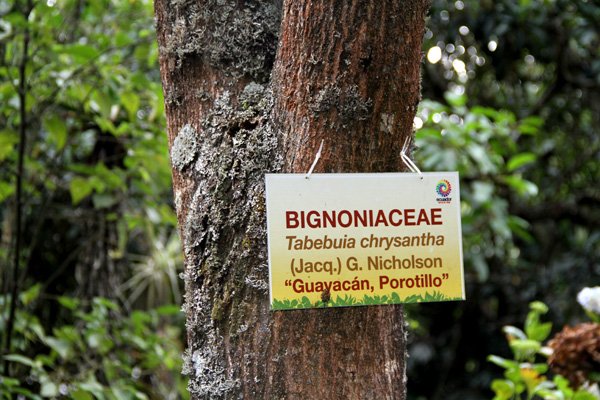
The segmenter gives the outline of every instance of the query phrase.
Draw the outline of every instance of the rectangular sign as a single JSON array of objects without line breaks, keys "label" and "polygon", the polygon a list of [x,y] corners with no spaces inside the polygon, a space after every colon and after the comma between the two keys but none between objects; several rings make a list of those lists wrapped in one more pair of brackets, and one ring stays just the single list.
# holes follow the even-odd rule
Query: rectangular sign
[{"label": "rectangular sign", "polygon": [[434,172],[420,175],[411,173],[347,174],[311,174],[308,180],[304,174],[266,174],[266,187],[271,309],[286,309],[459,300],[465,300],[458,172]]}]

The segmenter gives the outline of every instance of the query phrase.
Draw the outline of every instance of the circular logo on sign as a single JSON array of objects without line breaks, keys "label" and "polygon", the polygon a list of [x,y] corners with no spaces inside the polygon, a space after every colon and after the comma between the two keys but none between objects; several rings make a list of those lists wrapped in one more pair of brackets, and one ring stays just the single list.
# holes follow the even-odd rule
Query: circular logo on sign
[{"label": "circular logo on sign", "polygon": [[436,190],[439,195],[443,197],[448,197],[451,192],[451,187],[450,183],[446,180],[442,180],[436,185]]}]

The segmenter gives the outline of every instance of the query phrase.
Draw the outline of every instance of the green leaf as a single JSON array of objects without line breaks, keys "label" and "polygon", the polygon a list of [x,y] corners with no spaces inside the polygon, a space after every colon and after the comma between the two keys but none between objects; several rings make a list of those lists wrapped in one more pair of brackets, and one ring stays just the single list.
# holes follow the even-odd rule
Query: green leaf
[{"label": "green leaf", "polygon": [[72,344],[66,340],[62,339],[58,339],[53,337],[48,337],[44,340],[48,346],[58,353],[59,356],[64,360],[68,360],[72,354]]},{"label": "green leaf", "polygon": [[181,313],[181,307],[176,305],[163,305],[165,306],[157,307],[156,311],[158,315],[175,315]]},{"label": "green leaf", "polygon": [[102,335],[98,333],[91,333],[87,338],[87,343],[89,347],[95,349],[99,347],[100,347],[102,340]]},{"label": "green leaf", "polygon": [[51,139],[55,143],[58,150],[60,150],[65,146],[67,138],[67,128],[66,123],[62,119],[55,115],[53,115],[47,118],[44,118],[44,125],[49,134]]},{"label": "green leaf", "polygon": [[66,54],[71,55],[78,61],[83,62],[91,60],[99,55],[99,51],[90,45],[77,43],[64,46],[59,46],[61,45],[54,46],[54,50],[58,53]]},{"label": "green leaf", "polygon": [[73,400],[94,400],[94,397],[90,394],[89,393],[82,390],[77,390],[75,391],[70,393],[70,397],[71,396]]},{"label": "green leaf", "polygon": [[511,338],[523,340],[526,340],[527,338],[526,334],[520,329],[513,326],[507,325],[508,326],[504,326],[502,330],[505,334]]},{"label": "green leaf", "polygon": [[518,168],[527,164],[535,162],[537,160],[537,156],[532,153],[525,152],[525,153],[518,154],[514,156],[508,161],[506,166],[508,171],[511,172]]},{"label": "green leaf", "polygon": [[135,122],[137,118],[137,114],[139,107],[140,102],[139,98],[135,93],[131,92],[123,92],[120,97],[122,104],[128,113],[129,119],[131,122]]},{"label": "green leaf", "polygon": [[475,162],[482,173],[485,174],[492,172],[492,173],[497,171],[496,167],[490,158],[490,154],[484,147],[474,143],[467,146],[466,149],[469,154]]},{"label": "green leaf", "polygon": [[98,193],[93,195],[92,199],[93,203],[95,209],[98,209],[109,208],[113,206],[117,203],[117,199],[113,196],[108,194],[100,194]]},{"label": "green leaf", "polygon": [[113,104],[111,97],[108,94],[101,90],[95,90],[92,95],[90,105],[94,111],[98,112],[102,116],[104,120],[110,122],[111,109]]},{"label": "green leaf", "polygon": [[91,193],[93,189],[92,185],[85,179],[81,177],[76,177],[71,180],[70,185],[70,192],[72,200],[72,204],[76,205]]},{"label": "green leaf", "polygon": [[529,339],[537,341],[542,341],[546,339],[549,335],[551,331],[552,327],[552,322],[546,322],[548,323],[536,324],[532,325],[527,331],[527,335]]},{"label": "green leaf", "polygon": [[540,374],[545,374],[548,370],[548,365],[543,363],[536,363],[538,364],[533,364],[531,367],[531,369],[539,373]]},{"label": "green leaf", "polygon": [[119,33],[114,36],[115,42],[115,44],[120,47],[125,46],[129,44],[133,41],[126,33],[122,32]]},{"label": "green leaf", "polygon": [[33,368],[36,366],[36,363],[31,359],[27,357],[16,354],[10,354],[4,356],[3,359],[6,360],[19,363],[30,367]]},{"label": "green leaf", "polygon": [[30,304],[33,301],[38,298],[42,285],[43,284],[39,283],[35,285],[34,285],[25,291],[20,294],[20,298],[22,303],[26,306]]},{"label": "green leaf", "polygon": [[119,308],[113,301],[103,298],[99,297],[95,297],[97,298],[94,298],[94,303],[104,306],[104,307],[112,309],[117,311],[120,309]]},{"label": "green leaf", "polygon": [[518,363],[514,361],[510,360],[494,355],[489,355],[487,358],[488,361],[493,363],[505,369],[513,369],[517,368],[518,370]]},{"label": "green leaf", "polygon": [[19,138],[16,132],[9,129],[5,129],[0,132],[0,161],[2,161],[10,154],[14,153],[14,146],[19,142]]},{"label": "green leaf", "polygon": [[79,299],[75,298],[65,297],[67,296],[62,296],[58,298],[58,302],[64,307],[69,309],[72,310],[76,309],[79,305]]},{"label": "green leaf", "polygon": [[533,183],[529,181],[525,180],[521,177],[517,175],[504,176],[504,178],[506,183],[511,187],[516,190],[518,194],[523,195],[531,196],[532,197],[537,195],[539,190],[537,186]]},{"label": "green leaf", "polygon": [[91,175],[87,180],[89,185],[98,193],[104,193],[106,186],[105,180],[100,176],[99,167],[103,164],[98,164],[95,169],[93,173],[95,175]]},{"label": "green leaf", "polygon": [[530,359],[540,350],[542,346],[540,342],[535,340],[523,340],[517,339],[509,342],[509,345],[518,359],[523,360]]},{"label": "green leaf", "polygon": [[113,387],[111,388],[113,393],[117,399],[122,399],[124,400],[131,399],[134,397],[129,392],[122,388],[118,387]]},{"label": "green leaf", "polygon": [[87,381],[79,383],[79,387],[83,390],[90,392],[94,395],[99,399],[105,399],[104,392],[104,388],[98,381],[95,376],[92,374],[88,376]]},{"label": "green leaf", "polygon": [[18,11],[16,11],[7,14],[3,16],[3,20],[12,25],[13,25],[13,29],[18,28],[24,28],[26,27],[28,23],[26,19],[25,18],[23,13]]},{"label": "green leaf", "polygon": [[598,400],[598,398],[592,394],[588,392],[583,391],[579,391],[577,392],[576,392],[572,399],[573,400]]},{"label": "green leaf", "polygon": [[15,185],[11,183],[7,182],[0,181],[0,203],[1,203],[15,192]]},{"label": "green leaf", "polygon": [[137,310],[132,313],[131,319],[132,321],[135,325],[142,325],[148,323],[152,321],[152,317],[148,312],[139,310]]},{"label": "green leaf", "polygon": [[539,314],[546,314],[549,310],[548,306],[542,302],[540,301],[534,301],[529,304],[530,309],[534,312],[538,313]]},{"label": "green leaf", "polygon": [[0,376],[0,378],[3,386],[4,385],[6,387],[11,387],[19,385],[19,380],[17,379],[4,376]]},{"label": "green leaf", "polygon": [[488,279],[490,272],[489,266],[486,261],[484,257],[480,252],[476,254],[472,254],[471,258],[471,262],[477,274],[478,280],[480,282],[484,282]]},{"label": "green leaf", "polygon": [[58,385],[50,380],[50,378],[46,375],[42,375],[40,378],[40,394],[44,397],[54,397],[58,395],[59,394]]},{"label": "green leaf", "polygon": [[33,318],[28,321],[28,327],[35,335],[39,340],[44,341],[46,338],[45,331],[44,329],[37,318]]},{"label": "green leaf", "polygon": [[510,230],[522,239],[529,243],[533,243],[536,239],[529,232],[528,230],[530,226],[528,221],[519,217],[513,215],[509,215],[507,221],[508,227],[509,225]]},{"label": "green leaf", "polygon": [[492,382],[491,387],[494,392],[499,399],[506,400],[510,399],[514,392],[514,385],[511,381],[497,379]]},{"label": "green leaf", "polygon": [[456,107],[461,107],[465,105],[467,101],[467,96],[463,94],[463,95],[458,94],[451,91],[444,92],[444,96],[446,100],[451,106]]},{"label": "green leaf", "polygon": [[550,381],[542,381],[534,388],[533,393],[544,398],[545,400],[556,399],[564,399],[564,396],[559,396],[555,388],[555,384]]},{"label": "green leaf", "polygon": [[475,106],[470,109],[470,111],[472,114],[484,116],[495,119],[499,113],[496,109],[489,107]]},{"label": "green leaf", "polygon": [[557,388],[568,397],[569,397],[573,394],[573,390],[569,386],[570,384],[568,380],[560,375],[555,375],[553,380],[556,384]]},{"label": "green leaf", "polygon": [[492,198],[495,189],[494,185],[488,182],[476,181],[472,184],[473,194],[473,198],[476,202],[480,203],[484,203],[488,201]]},{"label": "green leaf", "polygon": [[540,129],[544,124],[544,119],[540,117],[536,116],[531,116],[521,121],[520,125],[519,125],[518,129],[521,134],[532,135],[537,135]]}]

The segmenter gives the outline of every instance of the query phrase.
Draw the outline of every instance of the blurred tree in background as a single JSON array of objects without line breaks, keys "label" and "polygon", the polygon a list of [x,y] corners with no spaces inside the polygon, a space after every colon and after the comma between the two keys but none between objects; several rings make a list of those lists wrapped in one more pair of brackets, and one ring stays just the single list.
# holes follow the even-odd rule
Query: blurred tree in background
[{"label": "blurred tree in background", "polygon": [[[151,2],[146,0],[9,0],[0,3],[0,396],[21,394],[29,398],[69,396],[76,398],[177,398],[186,394],[179,375],[183,315],[176,313],[180,299],[178,272],[182,262],[172,206],[171,180]],[[582,287],[600,284],[600,120],[600,5],[591,0],[434,0],[425,34],[422,102],[416,123],[416,163],[424,170],[460,170],[467,302],[407,305],[411,327],[408,369],[410,399],[491,399],[490,381],[502,373],[485,359],[488,354],[510,355],[501,327],[524,320],[531,300],[541,300],[549,306],[548,317],[557,331],[567,322],[583,318],[574,296]]]}]

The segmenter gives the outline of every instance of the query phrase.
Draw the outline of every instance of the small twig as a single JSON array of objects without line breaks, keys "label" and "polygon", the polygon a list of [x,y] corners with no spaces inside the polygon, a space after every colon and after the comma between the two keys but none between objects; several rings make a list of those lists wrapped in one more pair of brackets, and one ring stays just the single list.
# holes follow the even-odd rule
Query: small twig
[{"label": "small twig", "polygon": [[[22,186],[23,180],[26,134],[27,124],[26,101],[27,90],[26,77],[26,69],[28,62],[28,54],[30,38],[30,29],[26,27],[23,33],[23,44],[22,59],[19,66],[19,88],[18,92],[20,111],[18,156],[15,207],[15,245],[11,295],[9,316],[7,322],[4,354],[11,352],[12,342],[12,337],[15,319],[17,301],[17,297],[20,289],[19,280],[19,268],[21,251],[22,209]],[[27,0],[27,7],[24,14],[26,21],[33,7],[31,0]],[[9,365],[9,361],[5,359],[4,366],[4,373],[10,377]]]},{"label": "small twig", "polygon": [[305,177],[306,179],[310,179],[309,178],[320,157],[324,142],[324,138],[321,142],[319,149],[315,157],[314,161],[311,166],[308,172]]}]

